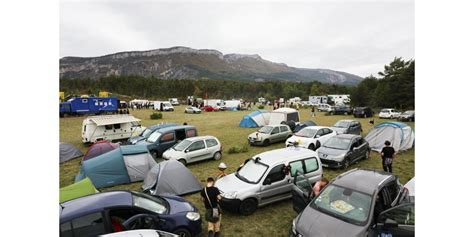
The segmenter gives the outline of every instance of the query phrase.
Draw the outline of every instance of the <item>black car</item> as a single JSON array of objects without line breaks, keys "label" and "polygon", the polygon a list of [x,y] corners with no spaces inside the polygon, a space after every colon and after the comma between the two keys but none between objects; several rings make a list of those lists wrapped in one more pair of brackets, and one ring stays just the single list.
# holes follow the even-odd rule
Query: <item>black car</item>
[{"label": "black car", "polygon": [[340,106],[336,106],[332,107],[330,111],[329,110],[329,114],[334,115],[348,115],[352,114],[353,111],[352,110],[349,106],[343,105],[338,105]]},{"label": "black car", "polygon": [[356,117],[365,118],[369,117],[373,117],[373,112],[371,108],[369,107],[356,107],[353,111],[353,116]]}]

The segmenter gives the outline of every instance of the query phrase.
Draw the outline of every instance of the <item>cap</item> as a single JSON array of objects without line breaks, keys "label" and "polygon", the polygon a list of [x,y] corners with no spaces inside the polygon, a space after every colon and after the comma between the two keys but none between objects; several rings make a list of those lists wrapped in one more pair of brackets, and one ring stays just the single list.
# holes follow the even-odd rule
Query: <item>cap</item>
[{"label": "cap", "polygon": [[225,163],[221,162],[218,167],[218,168],[222,169],[226,169],[227,167]]}]

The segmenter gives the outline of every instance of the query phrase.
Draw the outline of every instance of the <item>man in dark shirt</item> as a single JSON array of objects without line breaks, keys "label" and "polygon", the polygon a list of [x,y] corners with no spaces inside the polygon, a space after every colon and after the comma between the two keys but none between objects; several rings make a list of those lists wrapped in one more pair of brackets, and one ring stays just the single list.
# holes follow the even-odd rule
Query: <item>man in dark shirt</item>
[{"label": "man in dark shirt", "polygon": [[[208,224],[208,237],[218,237],[220,233],[220,224],[222,216],[220,210],[218,206],[218,201],[221,199],[220,192],[214,185],[214,178],[210,177],[207,180],[207,185],[201,192],[201,197],[204,203],[206,209],[206,213],[205,217]],[[218,209],[218,217],[213,216],[214,209]]]},{"label": "man in dark shirt", "polygon": [[389,141],[385,141],[385,147],[381,150],[382,163],[384,171],[392,173],[392,165],[393,159],[396,153],[393,147],[391,147],[391,143]]}]

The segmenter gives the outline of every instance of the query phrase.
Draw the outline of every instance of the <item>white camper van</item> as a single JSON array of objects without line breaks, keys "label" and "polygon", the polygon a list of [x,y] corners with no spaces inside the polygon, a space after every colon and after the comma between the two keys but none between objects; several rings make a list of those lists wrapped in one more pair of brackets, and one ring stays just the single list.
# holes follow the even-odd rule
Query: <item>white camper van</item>
[{"label": "white camper van", "polygon": [[96,141],[105,140],[111,141],[118,140],[127,139],[131,137],[138,132],[141,132],[144,128],[140,124],[141,120],[134,117],[135,116],[121,114],[119,115],[113,115],[91,116],[83,120],[82,133],[82,139],[83,143],[95,143]]},{"label": "white camper van", "polygon": [[163,111],[174,111],[174,108],[172,104],[168,101],[155,101],[153,102],[154,108],[154,110]]},{"label": "white camper van", "polygon": [[177,98],[169,98],[168,101],[174,106],[179,105],[179,102]]},{"label": "white camper van", "polygon": [[328,97],[326,96],[309,96],[309,103],[313,105],[326,104],[328,103]]}]

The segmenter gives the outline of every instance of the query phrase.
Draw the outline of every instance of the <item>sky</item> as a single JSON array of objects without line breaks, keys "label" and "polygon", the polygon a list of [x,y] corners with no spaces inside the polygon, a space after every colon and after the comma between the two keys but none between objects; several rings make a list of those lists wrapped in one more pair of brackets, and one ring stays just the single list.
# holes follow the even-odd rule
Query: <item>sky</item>
[{"label": "sky", "polygon": [[261,2],[222,2],[187,2],[179,0],[171,1],[131,0],[127,1],[121,0],[83,1],[61,0],[60,5],[60,57],[69,56],[92,57],[126,51],[147,50],[183,46],[199,49],[214,49],[223,53],[258,54],[264,59],[294,67],[309,68],[322,68],[342,71],[365,77],[383,70],[383,66],[389,63],[396,57],[402,57],[407,60],[414,59],[414,2],[409,0],[401,1],[365,1],[349,0],[298,2],[283,1]]}]

